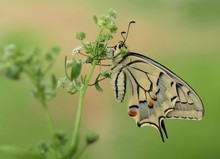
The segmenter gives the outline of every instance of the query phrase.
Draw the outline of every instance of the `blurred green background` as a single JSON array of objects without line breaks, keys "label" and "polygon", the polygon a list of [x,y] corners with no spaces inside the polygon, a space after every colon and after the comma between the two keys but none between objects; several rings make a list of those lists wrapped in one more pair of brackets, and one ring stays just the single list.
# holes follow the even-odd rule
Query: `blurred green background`
[{"label": "blurred green background", "polygon": [[[100,140],[89,148],[83,155],[81,159],[119,159],[124,158],[128,159],[139,158],[167,159],[174,158],[183,159],[188,158],[196,159],[219,158],[220,136],[220,105],[218,100],[220,95],[220,44],[220,0],[214,0],[123,0],[119,1],[89,0],[39,0],[35,1],[19,0],[0,0],[0,47],[6,44],[13,43],[24,49],[28,49],[38,46],[46,50],[54,45],[59,45],[62,49],[54,69],[60,77],[64,76],[63,62],[66,55],[70,55],[73,48],[80,44],[75,38],[75,32],[85,31],[89,40],[93,40],[96,36],[97,28],[93,23],[92,16],[101,14],[112,8],[118,12],[117,22],[120,30],[111,44],[114,44],[121,40],[120,31],[126,30],[128,22],[132,20],[137,21],[131,28],[127,44],[132,51],[142,53],[156,60],[171,69],[191,85],[201,97],[205,106],[205,117],[202,121],[165,120],[169,138],[164,144],[155,128],[150,127],[138,128],[133,121],[127,114],[127,103],[119,104],[115,102],[109,79],[103,82],[104,93],[100,93],[91,88],[87,91],[81,130],[83,136],[90,128],[100,134]],[[0,144],[27,147],[38,144],[43,139],[48,139],[48,133],[42,110],[38,102],[29,93],[30,86],[27,81],[16,82],[0,77]],[[58,130],[65,130],[70,137],[74,121],[74,114],[78,96],[73,97],[68,95],[62,90],[58,90],[57,97],[50,104],[53,120]],[[0,153],[0,158],[9,159],[12,157]]]}]

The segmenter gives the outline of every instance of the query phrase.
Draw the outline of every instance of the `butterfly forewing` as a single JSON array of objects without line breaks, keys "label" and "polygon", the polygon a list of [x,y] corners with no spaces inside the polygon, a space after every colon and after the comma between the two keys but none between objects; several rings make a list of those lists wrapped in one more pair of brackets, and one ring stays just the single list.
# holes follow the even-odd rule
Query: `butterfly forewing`
[{"label": "butterfly forewing", "polygon": [[123,101],[125,95],[126,87],[126,79],[129,81],[131,89],[131,96],[129,102],[128,111],[129,115],[135,119],[138,126],[142,126],[149,125],[156,127],[159,131],[163,141],[162,129],[167,137],[167,135],[163,119],[168,118],[195,119],[200,119],[203,117],[204,111],[203,105],[200,99],[193,89],[189,85],[176,75],[165,67],[145,56],[137,53],[129,53],[120,60],[114,63],[112,70],[114,75],[113,82],[113,87],[114,85],[116,99],[121,102]]}]

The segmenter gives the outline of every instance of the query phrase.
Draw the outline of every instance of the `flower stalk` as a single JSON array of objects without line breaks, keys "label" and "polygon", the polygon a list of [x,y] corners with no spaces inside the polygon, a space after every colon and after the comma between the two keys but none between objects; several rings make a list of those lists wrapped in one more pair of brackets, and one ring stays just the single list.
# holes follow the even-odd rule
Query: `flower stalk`
[{"label": "flower stalk", "polygon": [[76,152],[78,146],[79,140],[79,134],[81,119],[82,118],[83,106],[85,95],[86,92],[90,81],[92,76],[95,69],[95,67],[97,63],[97,61],[93,61],[92,66],[86,79],[85,83],[83,87],[79,92],[80,96],[79,94],[79,100],[76,116],[73,132],[72,136],[70,152],[69,153],[70,157],[71,156]]}]

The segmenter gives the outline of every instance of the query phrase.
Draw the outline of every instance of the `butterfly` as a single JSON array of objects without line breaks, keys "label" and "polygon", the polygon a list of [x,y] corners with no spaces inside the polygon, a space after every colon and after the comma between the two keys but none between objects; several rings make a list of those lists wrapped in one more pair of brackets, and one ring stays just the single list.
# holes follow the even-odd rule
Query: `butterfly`
[{"label": "butterfly", "polygon": [[113,80],[112,82],[115,94],[115,97],[118,102],[123,102],[126,92],[126,87],[129,82],[131,90],[128,107],[128,112],[129,116],[135,119],[136,123],[139,127],[148,126],[153,126],[158,130],[163,142],[164,142],[164,134],[168,139],[168,137],[164,121],[164,119],[168,118],[175,119],[180,119],[199,120],[203,118],[204,114],[204,107],[202,102],[200,98],[196,92],[187,83],[174,73],[170,70],[164,66],[150,58],[141,54],[133,52],[128,52],[125,56],[120,56],[122,47],[128,49],[125,43],[131,23],[135,23],[132,20],[129,25],[126,37],[123,37],[126,32],[122,32],[123,39],[125,40],[119,42],[119,44],[114,47],[114,52],[113,65],[111,69],[113,73]]}]

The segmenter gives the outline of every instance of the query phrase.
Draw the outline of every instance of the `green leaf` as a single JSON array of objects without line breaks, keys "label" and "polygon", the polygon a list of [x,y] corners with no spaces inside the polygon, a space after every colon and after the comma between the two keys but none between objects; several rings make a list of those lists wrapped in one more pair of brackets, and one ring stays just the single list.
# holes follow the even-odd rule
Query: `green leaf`
[{"label": "green leaf", "polygon": [[81,80],[82,84],[85,84],[86,79],[87,75],[83,76],[81,74]]},{"label": "green leaf", "polygon": [[99,84],[99,82],[97,82],[96,84],[95,82],[95,87],[99,92],[103,92],[104,91]]},{"label": "green leaf", "polygon": [[104,72],[100,73],[100,75],[106,77],[107,78],[111,78],[111,70],[107,70]]},{"label": "green leaf", "polygon": [[16,159],[45,159],[45,157],[34,151],[30,149],[26,149],[13,146],[5,145],[4,146],[0,146],[0,153],[4,153]]},{"label": "green leaf", "polygon": [[84,78],[82,74],[81,77],[81,81],[84,85]]},{"label": "green leaf", "polygon": [[72,61],[71,74],[71,81],[76,80],[79,75],[80,75],[82,67],[82,61],[81,60],[77,60],[73,59]]}]

